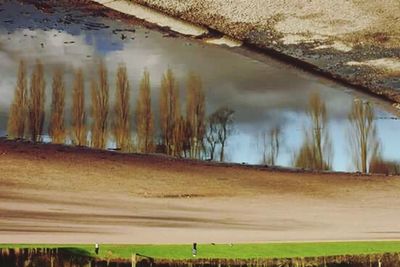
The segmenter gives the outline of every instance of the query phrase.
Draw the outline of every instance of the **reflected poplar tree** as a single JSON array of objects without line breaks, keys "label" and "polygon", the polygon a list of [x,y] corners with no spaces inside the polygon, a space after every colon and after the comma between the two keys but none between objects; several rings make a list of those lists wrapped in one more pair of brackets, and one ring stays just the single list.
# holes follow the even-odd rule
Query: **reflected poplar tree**
[{"label": "reflected poplar tree", "polygon": [[91,85],[92,111],[92,118],[93,120],[91,132],[91,143],[93,147],[102,149],[106,148],[107,139],[108,135],[108,126],[109,104],[109,87],[107,77],[107,70],[105,65],[103,61],[101,61],[98,66],[98,83],[96,80],[92,80]]},{"label": "reflected poplar tree", "polygon": [[262,164],[265,164],[273,166],[276,165],[277,159],[279,155],[281,143],[281,128],[278,126],[276,126],[267,131],[262,132],[260,137],[262,152]]},{"label": "reflected poplar tree", "polygon": [[304,141],[298,153],[295,157],[295,166],[297,167],[318,170],[330,170],[332,167],[332,162],[333,154],[331,141],[329,136],[328,125],[328,118],[325,104],[317,93],[310,95],[308,115],[311,121],[311,130],[305,130],[305,134]]},{"label": "reflected poplar tree", "polygon": [[29,93],[28,108],[28,126],[30,134],[30,137],[33,142],[38,142],[42,140],[43,128],[44,127],[45,111],[44,107],[45,103],[45,89],[44,70],[43,65],[40,60],[37,60],[33,71],[31,76],[31,80]]},{"label": "reflected poplar tree", "polygon": [[350,136],[349,140],[352,151],[354,167],[359,171],[365,173],[369,172],[369,163],[374,157],[376,158],[379,152],[380,144],[377,135],[376,125],[374,121],[375,117],[374,107],[371,103],[362,101],[357,99],[353,102],[351,111],[348,117],[350,124]]},{"label": "reflected poplar tree", "polygon": [[185,130],[186,135],[185,138],[187,146],[189,150],[189,156],[192,158],[200,158],[203,145],[203,141],[205,133],[205,96],[200,78],[194,74],[190,74],[188,78],[187,87],[186,120],[187,118],[186,132]]},{"label": "reflected poplar tree", "polygon": [[9,111],[9,116],[7,128],[8,137],[13,139],[16,138],[23,139],[25,134],[27,112],[28,98],[27,86],[26,67],[25,63],[22,59],[19,63],[16,88],[15,86],[14,98]]},{"label": "reflected poplar tree", "polygon": [[87,145],[87,133],[86,122],[85,101],[85,97],[84,78],[82,70],[78,69],[75,74],[74,85],[73,83],[72,102],[72,140],[73,144],[79,146],[83,146]]},{"label": "reflected poplar tree", "polygon": [[120,65],[117,71],[116,85],[115,98],[114,110],[113,129],[114,137],[116,144],[117,149],[121,149],[123,151],[128,151],[131,143],[130,138],[131,134],[130,125],[130,109],[129,105],[130,101],[130,88],[127,73],[126,66]]},{"label": "reflected poplar tree", "polygon": [[137,99],[135,115],[136,123],[136,128],[138,143],[138,151],[144,153],[149,153],[154,152],[154,119],[151,107],[151,96],[150,75],[148,71],[145,71],[142,79],[140,85],[139,94]]},{"label": "reflected poplar tree", "polygon": [[48,133],[51,138],[53,143],[58,143],[60,144],[65,143],[66,134],[64,114],[65,102],[65,87],[63,75],[63,69],[57,68],[53,74],[52,89],[52,94],[51,111],[49,127]]},{"label": "reflected poplar tree", "polygon": [[160,124],[162,139],[162,143],[165,149],[166,154],[170,155],[179,156],[179,144],[176,135],[179,131],[175,129],[180,127],[179,123],[180,119],[180,106],[178,85],[172,70],[168,69],[166,73],[164,74],[161,82],[160,101]]}]

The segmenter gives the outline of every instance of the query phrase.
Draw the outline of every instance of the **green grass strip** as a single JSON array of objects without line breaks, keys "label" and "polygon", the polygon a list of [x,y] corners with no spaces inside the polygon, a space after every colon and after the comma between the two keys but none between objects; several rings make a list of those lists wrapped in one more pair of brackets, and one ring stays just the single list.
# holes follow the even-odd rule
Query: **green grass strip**
[{"label": "green grass strip", "polygon": [[[378,254],[400,252],[400,241],[372,241],[370,242],[330,242],[308,243],[275,243],[253,244],[235,244],[231,245],[225,244],[198,244],[198,251],[197,258],[231,259],[278,258],[311,257],[324,256],[347,255]],[[191,244],[185,245],[118,245],[100,244],[100,258],[123,259],[130,259],[132,254],[136,253],[150,257],[168,259],[189,259],[193,258],[191,252]],[[94,256],[94,245],[60,245],[38,244],[0,244],[0,248],[68,248],[72,251],[77,254]]]}]

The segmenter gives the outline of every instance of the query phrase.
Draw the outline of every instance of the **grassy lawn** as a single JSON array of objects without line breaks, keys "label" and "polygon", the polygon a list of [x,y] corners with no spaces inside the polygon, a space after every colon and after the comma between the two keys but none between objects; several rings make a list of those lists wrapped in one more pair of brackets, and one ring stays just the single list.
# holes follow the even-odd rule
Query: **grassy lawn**
[{"label": "grassy lawn", "polygon": [[[225,244],[198,244],[198,254],[197,258],[232,258],[239,259],[262,258],[286,258],[297,257],[320,256],[347,255],[374,254],[389,252],[400,252],[400,240],[379,242],[334,242],[312,243],[279,243],[257,244],[233,244],[232,246]],[[134,252],[143,255],[157,258],[172,259],[191,259],[191,245],[114,245],[100,244],[100,258],[124,258],[129,259]],[[72,245],[20,244],[0,244],[0,248],[67,248],[77,253],[89,255],[94,255],[94,245]]]}]

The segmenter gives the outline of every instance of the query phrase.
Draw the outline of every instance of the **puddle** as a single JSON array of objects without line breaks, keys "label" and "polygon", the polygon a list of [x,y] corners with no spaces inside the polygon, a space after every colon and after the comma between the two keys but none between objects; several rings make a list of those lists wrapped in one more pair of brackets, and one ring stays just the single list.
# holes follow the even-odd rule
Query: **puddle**
[{"label": "puddle", "polygon": [[[10,108],[14,97],[19,62],[22,58],[26,62],[28,81],[38,58],[43,63],[45,86],[45,118],[42,137],[45,142],[51,141],[48,135],[49,123],[51,118],[52,78],[54,71],[59,68],[63,68],[65,85],[65,113],[66,143],[71,143],[72,105],[72,91],[76,69],[81,68],[84,74],[86,123],[84,128],[92,130],[93,120],[91,109],[91,80],[99,81],[97,72],[99,61],[103,60],[106,69],[109,86],[109,134],[106,141],[106,148],[115,149],[116,142],[113,136],[115,94],[117,69],[120,64],[125,64],[130,85],[130,124],[133,150],[137,149],[138,143],[136,111],[140,85],[145,69],[150,74],[151,100],[151,111],[154,116],[154,147],[163,142],[160,120],[160,102],[162,77],[168,69],[172,70],[178,89],[180,115],[185,119],[189,101],[187,81],[191,73],[200,78],[205,99],[204,107],[205,113],[204,121],[220,108],[226,108],[233,111],[231,128],[227,136],[224,151],[224,161],[250,164],[271,163],[269,157],[273,155],[273,164],[283,166],[293,166],[295,155],[299,153],[305,142],[305,136],[313,133],[310,117],[310,99],[317,94],[325,106],[326,121],[323,128],[324,134],[329,135],[330,144],[329,161],[335,171],[354,171],[350,133],[351,127],[348,118],[353,102],[357,99],[373,103],[375,112],[376,139],[380,144],[380,155],[387,161],[400,161],[400,144],[398,137],[400,122],[390,105],[350,89],[278,62],[273,59],[246,51],[242,48],[228,48],[186,38],[166,38],[169,34],[148,29],[142,26],[88,14],[76,8],[53,7],[40,10],[33,5],[12,0],[0,4],[0,117],[0,135],[6,135]],[[181,156],[195,155],[203,159],[210,159],[210,143],[205,141],[207,153],[202,152],[200,145],[190,151],[187,140],[182,138],[181,148],[171,147],[174,151],[179,150]],[[216,142],[214,159],[219,160],[222,146]],[[192,137],[191,141],[201,144]],[[89,130],[87,138],[92,138]]]}]

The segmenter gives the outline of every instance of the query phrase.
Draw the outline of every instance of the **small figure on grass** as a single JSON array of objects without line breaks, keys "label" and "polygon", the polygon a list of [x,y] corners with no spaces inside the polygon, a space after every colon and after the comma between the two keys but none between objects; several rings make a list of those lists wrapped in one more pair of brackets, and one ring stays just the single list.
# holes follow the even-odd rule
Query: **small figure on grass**
[{"label": "small figure on grass", "polygon": [[193,257],[196,257],[197,255],[197,243],[193,243],[192,249],[192,253]]},{"label": "small figure on grass", "polygon": [[95,252],[97,256],[99,252],[99,245],[97,242],[95,245]]}]

